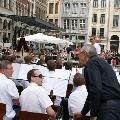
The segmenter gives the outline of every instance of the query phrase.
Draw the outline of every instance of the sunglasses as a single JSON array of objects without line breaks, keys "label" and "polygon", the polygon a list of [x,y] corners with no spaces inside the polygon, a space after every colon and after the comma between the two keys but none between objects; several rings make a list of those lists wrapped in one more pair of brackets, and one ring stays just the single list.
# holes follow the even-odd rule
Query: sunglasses
[{"label": "sunglasses", "polygon": [[33,77],[37,77],[41,78],[45,77],[41,74],[37,76],[33,76]]}]

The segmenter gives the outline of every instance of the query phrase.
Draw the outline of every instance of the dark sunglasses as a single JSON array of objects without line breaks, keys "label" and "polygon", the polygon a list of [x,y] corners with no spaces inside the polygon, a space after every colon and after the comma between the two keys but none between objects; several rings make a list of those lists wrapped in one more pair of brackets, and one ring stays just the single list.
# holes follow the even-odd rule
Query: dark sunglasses
[{"label": "dark sunglasses", "polygon": [[45,77],[41,74],[37,76],[33,76],[33,77],[37,77],[41,78]]}]

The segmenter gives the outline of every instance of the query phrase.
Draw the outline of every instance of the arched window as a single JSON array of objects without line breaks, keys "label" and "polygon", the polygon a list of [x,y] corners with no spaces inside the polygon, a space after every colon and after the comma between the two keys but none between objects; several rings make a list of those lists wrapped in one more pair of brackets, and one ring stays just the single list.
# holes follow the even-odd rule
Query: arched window
[{"label": "arched window", "polygon": [[4,20],[3,25],[3,29],[6,29],[7,27],[7,20]]}]

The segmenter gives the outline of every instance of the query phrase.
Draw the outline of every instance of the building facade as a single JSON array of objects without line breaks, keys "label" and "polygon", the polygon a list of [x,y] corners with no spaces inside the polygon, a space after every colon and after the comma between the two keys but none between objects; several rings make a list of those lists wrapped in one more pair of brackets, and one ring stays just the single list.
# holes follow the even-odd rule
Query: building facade
[{"label": "building facade", "polygon": [[[120,0],[91,0],[89,4],[89,11],[88,28],[88,36],[95,36],[99,38],[100,40],[100,44],[103,50],[112,50],[120,52]],[[89,42],[89,38],[88,41],[86,42]]]},{"label": "building facade", "polygon": [[110,13],[109,8],[110,10],[109,0],[91,0],[89,4],[89,12],[88,27],[88,41],[86,42],[89,42],[89,38],[92,36],[98,37],[100,40],[100,42],[102,49],[108,49],[109,45],[108,47],[109,40],[108,38],[109,24],[108,26],[109,22],[109,11]]},{"label": "building facade", "polygon": [[108,34],[109,43],[108,44],[110,49],[113,50],[118,51],[120,54],[120,0],[110,0],[110,4],[109,7],[110,5],[109,18],[109,36]]},{"label": "building facade", "polygon": [[61,13],[60,7],[61,3],[60,5],[61,0],[48,0],[47,14],[47,19],[48,21],[53,23],[59,26],[60,26],[60,11]]},{"label": "building facade", "polygon": [[63,38],[66,38],[75,43],[79,43],[83,44],[87,41],[87,37],[88,31],[87,32],[88,20],[88,0],[62,0],[61,5],[61,27],[65,29],[65,32],[62,33]]},{"label": "building facade", "polygon": [[[20,20],[14,20],[14,16],[16,16],[16,18],[19,18],[21,16],[35,17],[39,19],[46,20],[47,8],[47,0],[0,0],[0,42],[9,43],[14,43],[17,37],[21,37],[19,36],[24,35],[36,33],[41,31],[41,29],[39,25],[38,27],[33,25],[29,26],[27,23],[23,22],[19,19]],[[10,16],[10,17],[7,16],[11,15]]]},{"label": "building facade", "polygon": [[[6,16],[2,16],[0,15],[0,42],[6,42],[4,43],[9,42],[11,42],[12,37],[13,33],[12,30],[13,32],[13,23],[11,19],[9,18],[4,17]],[[0,0],[0,14],[3,14],[13,15],[16,13],[14,11],[16,7],[16,1],[14,0]]]}]

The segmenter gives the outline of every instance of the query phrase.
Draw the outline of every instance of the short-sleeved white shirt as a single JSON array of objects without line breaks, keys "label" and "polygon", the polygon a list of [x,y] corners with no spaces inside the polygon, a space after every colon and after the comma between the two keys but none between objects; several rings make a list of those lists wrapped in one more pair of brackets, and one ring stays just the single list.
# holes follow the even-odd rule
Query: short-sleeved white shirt
[{"label": "short-sleeved white shirt", "polygon": [[51,100],[47,94],[45,90],[42,86],[39,86],[35,83],[30,83],[30,84],[27,88],[22,91],[20,98],[21,110],[26,111],[38,113],[46,113],[46,108],[52,105],[53,104]]},{"label": "short-sleeved white shirt", "polygon": [[[68,101],[68,106],[69,114],[72,116],[74,112],[81,112],[81,110],[82,110],[86,100],[88,94],[86,89],[85,85],[84,85],[77,87],[70,95]],[[90,116],[89,112],[87,115],[88,116]]]},{"label": "short-sleeved white shirt", "polygon": [[12,80],[8,79],[4,74],[0,74],[0,101],[1,103],[5,103],[6,105],[6,116],[9,118],[13,118],[15,116],[15,112],[12,107],[13,105],[12,99],[18,99],[19,98],[19,94],[15,84]]}]

